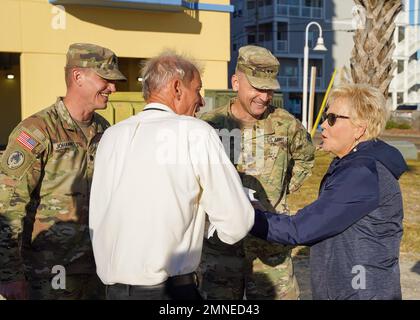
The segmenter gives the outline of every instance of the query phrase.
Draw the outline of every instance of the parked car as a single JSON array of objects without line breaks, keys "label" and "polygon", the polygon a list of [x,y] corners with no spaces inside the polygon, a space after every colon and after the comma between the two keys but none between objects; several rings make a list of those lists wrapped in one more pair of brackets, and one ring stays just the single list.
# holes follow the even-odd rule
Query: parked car
[{"label": "parked car", "polygon": [[397,107],[396,111],[420,111],[420,104],[402,104]]},{"label": "parked car", "polygon": [[394,112],[394,116],[397,118],[403,119],[412,120],[414,116],[413,114],[418,112],[419,110],[420,112],[420,103],[418,104],[402,104],[398,106]]}]

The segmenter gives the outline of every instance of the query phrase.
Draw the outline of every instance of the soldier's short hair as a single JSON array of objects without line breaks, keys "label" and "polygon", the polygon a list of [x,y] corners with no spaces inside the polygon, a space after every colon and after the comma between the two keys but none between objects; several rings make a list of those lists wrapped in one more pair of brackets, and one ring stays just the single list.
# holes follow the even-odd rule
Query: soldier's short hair
[{"label": "soldier's short hair", "polygon": [[348,83],[335,88],[330,94],[328,101],[329,106],[339,99],[345,99],[349,106],[350,120],[354,125],[366,125],[365,137],[368,139],[374,139],[378,137],[385,127],[389,114],[385,97],[379,89],[367,84],[360,84]]},{"label": "soldier's short hair", "polygon": [[147,61],[142,70],[143,94],[145,100],[148,100],[152,92],[157,91],[166,86],[169,82],[175,78],[184,82],[184,83],[192,81],[195,73],[200,74],[200,68],[196,62],[181,55],[171,50],[167,50],[155,57]]}]

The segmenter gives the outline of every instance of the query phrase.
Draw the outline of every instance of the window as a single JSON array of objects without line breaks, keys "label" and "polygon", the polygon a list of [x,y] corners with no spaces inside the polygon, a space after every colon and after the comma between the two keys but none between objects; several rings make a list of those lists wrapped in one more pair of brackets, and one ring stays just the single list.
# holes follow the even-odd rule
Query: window
[{"label": "window", "polygon": [[316,35],[315,31],[308,31],[308,45],[309,49],[312,49],[316,44]]},{"label": "window", "polygon": [[304,2],[304,6],[309,7],[322,8],[323,6],[323,0],[305,0]]},{"label": "window", "polygon": [[247,36],[247,40],[248,44],[255,44],[255,41],[256,39],[254,34],[250,34]]},{"label": "window", "polygon": [[286,23],[278,23],[277,40],[288,40],[288,24]]},{"label": "window", "polygon": [[405,38],[405,27],[401,26],[399,26],[398,29],[398,42],[400,42],[404,40]]},{"label": "window", "polygon": [[247,1],[247,8],[248,10],[252,10],[255,9],[255,1],[251,0],[252,1]]},{"label": "window", "polygon": [[238,17],[242,17],[242,11],[240,8],[239,10],[235,10],[233,13],[233,17],[235,18]]},{"label": "window", "polygon": [[297,76],[297,67],[287,66],[285,66],[284,71],[284,75],[287,76]]},{"label": "window", "polygon": [[398,60],[397,67],[397,73],[400,73],[404,71],[404,60]]},{"label": "window", "polygon": [[277,0],[277,4],[280,5],[286,5],[299,6],[300,4],[300,0]]},{"label": "window", "polygon": [[402,92],[398,92],[397,95],[397,104],[402,104],[403,102],[403,100],[404,96]]},{"label": "window", "polygon": [[308,62],[309,67],[308,69],[310,74],[310,70],[312,66],[315,66],[316,68],[316,76],[317,78],[322,77],[323,67],[323,61],[320,59],[309,59],[309,64]]},{"label": "window", "polygon": [[298,61],[297,59],[287,58],[282,58],[280,61],[280,76],[287,77],[297,77],[298,73]]}]

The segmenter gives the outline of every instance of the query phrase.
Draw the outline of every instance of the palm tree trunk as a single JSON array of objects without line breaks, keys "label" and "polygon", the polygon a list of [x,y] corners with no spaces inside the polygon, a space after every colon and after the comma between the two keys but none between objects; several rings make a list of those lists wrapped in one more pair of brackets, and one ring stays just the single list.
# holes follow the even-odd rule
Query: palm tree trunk
[{"label": "palm tree trunk", "polygon": [[354,36],[354,48],[353,48],[350,61],[352,78],[355,83],[366,83],[380,89],[386,98],[388,97],[388,91],[390,83],[393,77],[393,72],[397,64],[393,61],[392,57],[395,46],[393,39],[395,25],[394,21],[402,6],[401,0],[353,0],[365,13],[366,20],[363,28],[357,29]]}]

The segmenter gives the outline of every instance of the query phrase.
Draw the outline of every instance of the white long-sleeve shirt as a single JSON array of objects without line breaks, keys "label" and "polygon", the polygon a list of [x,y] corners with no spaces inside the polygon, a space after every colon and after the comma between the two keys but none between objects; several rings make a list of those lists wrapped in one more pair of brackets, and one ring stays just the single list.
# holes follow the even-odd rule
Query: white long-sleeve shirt
[{"label": "white long-sleeve shirt", "polygon": [[169,276],[185,274],[195,271],[200,261],[206,212],[217,231],[220,239],[229,244],[234,244],[245,236],[254,223],[254,211],[242,187],[239,176],[225,153],[222,143],[213,128],[203,121],[192,117],[178,115],[165,105],[154,103],[147,105],[145,109],[156,108],[164,111],[152,110],[144,111],[109,128],[102,137],[97,150],[90,202],[90,228],[98,275],[104,284],[154,285],[164,282]]}]

